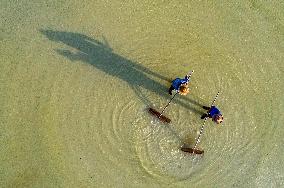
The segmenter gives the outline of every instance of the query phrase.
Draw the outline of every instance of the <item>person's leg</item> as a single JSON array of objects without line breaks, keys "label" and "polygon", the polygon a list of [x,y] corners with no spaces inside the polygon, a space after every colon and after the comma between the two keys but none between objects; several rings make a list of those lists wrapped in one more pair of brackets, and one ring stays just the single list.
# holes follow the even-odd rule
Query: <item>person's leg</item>
[{"label": "person's leg", "polygon": [[173,92],[174,88],[171,84],[171,86],[168,91],[169,94],[172,95],[172,90]]},{"label": "person's leg", "polygon": [[203,114],[201,117],[201,119],[203,119],[210,116],[207,115],[209,114]]},{"label": "person's leg", "polygon": [[205,106],[201,107],[206,110],[210,110],[210,107]]}]

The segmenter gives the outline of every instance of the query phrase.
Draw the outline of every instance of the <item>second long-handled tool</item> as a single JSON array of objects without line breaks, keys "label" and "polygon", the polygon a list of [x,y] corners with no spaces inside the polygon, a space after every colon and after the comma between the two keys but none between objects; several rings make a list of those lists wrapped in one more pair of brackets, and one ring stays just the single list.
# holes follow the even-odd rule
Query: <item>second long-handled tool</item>
[{"label": "second long-handled tool", "polygon": [[[197,149],[197,145],[200,141],[201,136],[203,133],[204,127],[206,122],[208,118],[207,116],[206,116],[203,122],[203,125],[202,125],[197,138],[195,144],[193,148],[186,148],[182,147],[181,149],[182,151],[194,154],[203,154],[204,152],[204,150],[201,150]],[[217,99],[220,92],[218,92],[212,103],[210,107],[212,107]]]}]

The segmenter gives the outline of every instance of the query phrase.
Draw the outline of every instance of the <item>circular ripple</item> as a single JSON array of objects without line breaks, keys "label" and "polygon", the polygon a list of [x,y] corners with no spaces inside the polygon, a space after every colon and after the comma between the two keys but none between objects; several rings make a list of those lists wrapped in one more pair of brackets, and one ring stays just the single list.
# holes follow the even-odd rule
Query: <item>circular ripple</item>
[{"label": "circular ripple", "polygon": [[179,148],[183,144],[178,133],[176,133],[171,124],[165,124],[161,123],[154,117],[149,116],[145,111],[143,117],[139,121],[135,123],[136,131],[135,136],[137,140],[136,144],[136,148],[141,164],[146,171],[150,174],[157,177],[170,178],[174,178],[170,181],[172,181],[187,179],[193,172],[193,170],[198,170],[199,157],[195,158],[189,155],[182,152]]},{"label": "circular ripple", "polygon": [[[225,122],[221,125],[216,125],[210,120],[206,121],[205,129],[198,147],[205,150],[205,154],[203,158],[196,160],[191,156],[184,154],[178,148],[187,141],[186,136],[191,138],[187,144],[193,145],[202,123],[198,114],[191,110],[179,105],[178,101],[174,101],[166,112],[167,116],[171,117],[173,123],[169,125],[162,124],[154,118],[149,116],[146,111],[144,117],[136,123],[136,132],[135,136],[137,140],[136,147],[142,165],[149,174],[160,177],[173,177],[175,181],[179,181],[184,180],[192,182],[199,182],[204,178],[210,182],[216,182],[222,179],[236,176],[246,178],[245,174],[253,172],[260,162],[265,152],[269,152],[264,145],[270,143],[275,133],[274,127],[262,127],[269,122],[273,123],[274,114],[272,108],[276,105],[267,103],[271,91],[264,95],[259,87],[265,78],[260,78],[261,73],[257,72],[252,66],[247,66],[242,70],[232,67],[229,74],[217,77],[218,82],[214,85],[212,91],[206,95],[215,95],[218,90],[222,87],[221,93],[216,103],[223,113],[225,117]],[[237,79],[239,83],[236,87],[234,84]],[[162,107],[156,108],[161,111]],[[213,72],[212,74],[218,74]],[[158,106],[164,106],[160,104]]]}]

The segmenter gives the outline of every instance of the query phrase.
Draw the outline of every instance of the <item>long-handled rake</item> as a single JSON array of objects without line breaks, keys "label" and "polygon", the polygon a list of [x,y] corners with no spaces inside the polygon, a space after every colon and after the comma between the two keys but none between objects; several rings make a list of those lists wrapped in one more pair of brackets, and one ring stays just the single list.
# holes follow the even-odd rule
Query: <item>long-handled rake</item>
[{"label": "long-handled rake", "polygon": [[[200,142],[201,135],[203,134],[204,127],[206,122],[208,118],[207,116],[206,116],[203,122],[203,125],[202,125],[197,138],[195,144],[193,148],[186,148],[182,147],[181,149],[182,151],[194,154],[202,154],[205,152],[202,150],[200,150],[196,148],[198,143]],[[218,92],[211,105],[211,107],[212,107],[217,99],[220,92]]]},{"label": "long-handled rake", "polygon": [[[178,93],[179,92],[176,92],[173,97],[172,97],[168,103],[163,109],[161,113],[156,110],[152,108],[149,108],[148,111],[153,115],[157,117],[158,117],[159,120],[163,122],[170,123],[171,121],[172,120],[167,117],[163,115],[163,114],[168,106],[169,106],[172,101]],[[189,72],[188,77],[190,78],[192,74],[195,71],[193,70]]]}]

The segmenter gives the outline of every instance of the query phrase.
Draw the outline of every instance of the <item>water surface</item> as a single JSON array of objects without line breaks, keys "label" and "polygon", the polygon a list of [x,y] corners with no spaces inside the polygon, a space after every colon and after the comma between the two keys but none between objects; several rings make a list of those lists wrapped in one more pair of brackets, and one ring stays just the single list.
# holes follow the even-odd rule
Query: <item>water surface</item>
[{"label": "water surface", "polygon": [[[284,183],[283,148],[283,68],[283,12],[284,6],[282,1],[265,2],[249,1],[219,3],[207,1],[191,2],[184,1],[176,2],[166,1],[154,2],[146,0],[140,1],[63,1],[40,3],[36,1],[26,1],[16,2],[1,0],[0,58],[0,124],[1,128],[0,165],[0,179],[1,187],[266,187],[282,187]],[[211,120],[207,122],[198,147],[206,152],[203,157],[196,157],[183,153],[178,149],[184,144],[193,146],[201,125],[202,105],[209,105],[219,90],[221,92],[216,104],[224,114],[225,120],[222,126],[215,126]],[[195,70],[191,82],[189,95],[176,97],[164,114],[173,119],[171,124],[163,124],[148,114],[146,109],[150,106],[160,111],[171,98],[167,93],[171,80],[177,77],[183,77],[189,70]]]}]

